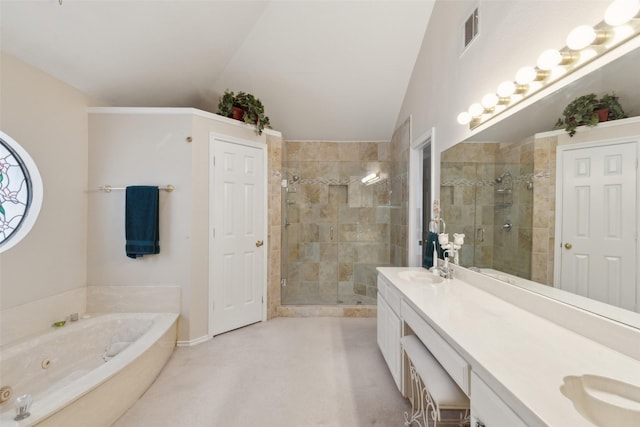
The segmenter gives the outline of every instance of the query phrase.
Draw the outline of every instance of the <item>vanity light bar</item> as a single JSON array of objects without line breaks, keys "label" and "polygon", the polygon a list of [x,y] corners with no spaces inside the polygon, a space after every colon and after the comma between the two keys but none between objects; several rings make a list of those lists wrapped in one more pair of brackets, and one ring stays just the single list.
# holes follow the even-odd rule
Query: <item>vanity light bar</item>
[{"label": "vanity light bar", "polygon": [[560,50],[550,49],[542,52],[537,61],[536,67],[526,66],[519,69],[513,81],[502,82],[495,93],[486,94],[481,103],[477,102],[470,105],[469,109],[458,114],[457,122],[462,125],[468,125],[472,130],[552,83],[584,66],[613,48],[634,37],[640,35],[640,0],[614,0],[607,9],[604,20],[594,27],[583,25],[572,30],[567,37],[567,45]]}]

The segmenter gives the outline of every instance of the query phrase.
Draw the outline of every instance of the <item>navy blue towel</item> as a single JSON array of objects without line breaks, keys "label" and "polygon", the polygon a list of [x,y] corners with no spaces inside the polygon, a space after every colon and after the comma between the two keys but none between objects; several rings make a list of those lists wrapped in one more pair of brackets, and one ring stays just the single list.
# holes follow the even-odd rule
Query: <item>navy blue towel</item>
[{"label": "navy blue towel", "polygon": [[136,258],[148,254],[157,254],[160,252],[159,243],[159,191],[157,186],[130,186],[126,188],[125,221],[126,255],[131,258]]},{"label": "navy blue towel", "polygon": [[422,266],[425,268],[431,268],[433,265],[433,261],[434,245],[437,252],[437,256],[442,259],[442,250],[439,243],[438,238],[438,234],[430,231],[427,238],[426,243],[426,247],[424,250],[424,254]]}]

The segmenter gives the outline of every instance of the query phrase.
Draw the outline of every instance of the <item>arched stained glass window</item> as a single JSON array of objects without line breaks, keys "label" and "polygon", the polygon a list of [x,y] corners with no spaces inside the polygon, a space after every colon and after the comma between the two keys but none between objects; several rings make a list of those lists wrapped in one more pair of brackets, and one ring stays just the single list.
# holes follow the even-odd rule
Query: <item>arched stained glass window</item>
[{"label": "arched stained glass window", "polygon": [[0,252],[5,251],[19,242],[31,229],[38,215],[42,200],[42,182],[37,167],[26,151],[14,140],[4,133],[0,131]]}]

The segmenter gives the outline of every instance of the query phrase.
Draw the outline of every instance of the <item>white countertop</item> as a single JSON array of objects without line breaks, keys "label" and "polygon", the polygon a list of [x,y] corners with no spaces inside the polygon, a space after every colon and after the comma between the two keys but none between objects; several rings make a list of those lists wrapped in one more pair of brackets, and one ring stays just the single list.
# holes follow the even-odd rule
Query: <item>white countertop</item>
[{"label": "white countertop", "polygon": [[562,427],[593,426],[573,406],[572,402],[560,392],[564,376],[591,374],[607,377],[635,385],[640,387],[640,361],[634,359],[522,309],[459,279],[446,280],[438,284],[415,283],[400,279],[398,272],[410,270],[426,270],[419,268],[378,267],[378,271],[393,284],[432,327],[469,362],[473,371],[477,372],[526,423],[531,426],[544,425]]}]

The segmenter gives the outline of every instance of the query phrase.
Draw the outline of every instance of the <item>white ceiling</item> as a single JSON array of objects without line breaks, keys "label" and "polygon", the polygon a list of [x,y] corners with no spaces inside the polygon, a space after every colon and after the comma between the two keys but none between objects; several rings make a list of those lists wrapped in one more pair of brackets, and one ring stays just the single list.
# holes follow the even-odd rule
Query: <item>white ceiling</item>
[{"label": "white ceiling", "polygon": [[155,0],[151,1],[79,0],[51,0],[0,0],[1,49],[111,106],[194,107],[216,112],[219,95],[226,89],[249,92],[261,99],[273,126],[289,140],[390,140],[434,2],[430,1],[275,1]]}]

